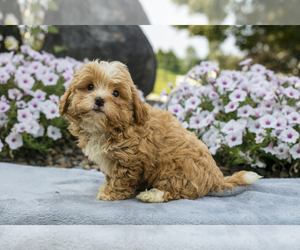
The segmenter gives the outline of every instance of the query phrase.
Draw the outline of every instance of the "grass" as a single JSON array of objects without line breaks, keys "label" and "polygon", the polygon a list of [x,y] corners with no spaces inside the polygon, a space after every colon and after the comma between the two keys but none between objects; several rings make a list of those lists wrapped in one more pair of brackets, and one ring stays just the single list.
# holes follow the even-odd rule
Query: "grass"
[{"label": "grass", "polygon": [[158,94],[162,93],[160,92],[165,88],[167,88],[167,92],[169,93],[171,89],[166,85],[170,82],[173,82],[173,85],[175,85],[176,78],[178,74],[175,73],[167,70],[158,68],[156,74],[156,79],[153,91],[152,93]]}]

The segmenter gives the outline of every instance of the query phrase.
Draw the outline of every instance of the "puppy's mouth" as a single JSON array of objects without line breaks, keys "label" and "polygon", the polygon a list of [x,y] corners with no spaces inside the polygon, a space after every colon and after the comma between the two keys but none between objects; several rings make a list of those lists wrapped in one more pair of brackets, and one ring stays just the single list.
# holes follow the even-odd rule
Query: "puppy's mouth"
[{"label": "puppy's mouth", "polygon": [[95,108],[92,110],[96,113],[104,113],[102,109],[100,108]]}]

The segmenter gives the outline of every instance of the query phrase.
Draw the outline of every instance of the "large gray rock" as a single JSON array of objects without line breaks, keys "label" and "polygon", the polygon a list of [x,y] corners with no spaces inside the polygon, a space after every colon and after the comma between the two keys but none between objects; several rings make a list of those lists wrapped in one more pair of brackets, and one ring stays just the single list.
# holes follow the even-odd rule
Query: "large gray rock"
[{"label": "large gray rock", "polygon": [[74,0],[70,1],[62,0],[55,0],[55,1],[59,7],[59,11],[48,11],[46,14],[44,23],[50,25],[77,25],[81,24],[86,25],[94,25],[117,24],[125,24],[136,25],[149,24],[149,21],[138,0]]},{"label": "large gray rock", "polygon": [[[152,48],[146,37],[138,26],[112,26],[106,25],[108,26],[55,26],[59,29],[59,34],[48,34],[45,39],[43,47],[43,50],[54,54],[58,57],[62,57],[69,56],[81,61],[85,58],[92,60],[97,59],[114,61],[117,60],[122,62],[127,65],[132,76],[134,83],[144,92],[145,96],[152,92],[156,75],[156,59]],[[54,49],[54,45],[67,46],[70,50],[55,53]]]}]

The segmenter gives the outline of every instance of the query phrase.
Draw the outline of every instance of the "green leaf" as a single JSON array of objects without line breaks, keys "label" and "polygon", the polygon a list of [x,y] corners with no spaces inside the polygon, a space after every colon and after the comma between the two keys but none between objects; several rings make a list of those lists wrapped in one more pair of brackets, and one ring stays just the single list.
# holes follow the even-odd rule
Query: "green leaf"
[{"label": "green leaf", "polygon": [[31,12],[35,12],[41,8],[42,7],[40,3],[38,2],[34,4],[31,6]]},{"label": "green leaf", "polygon": [[57,53],[58,53],[62,51],[66,51],[70,49],[66,46],[61,46],[55,45],[54,47],[54,51]]},{"label": "green leaf", "polygon": [[54,34],[58,34],[59,32],[59,30],[54,26],[48,26],[48,32]]},{"label": "green leaf", "polygon": [[30,34],[33,36],[42,31],[43,30],[39,27],[34,27],[36,28],[31,29]]},{"label": "green leaf", "polygon": [[59,9],[58,5],[53,1],[49,1],[48,4],[48,8],[53,11],[58,11]]}]

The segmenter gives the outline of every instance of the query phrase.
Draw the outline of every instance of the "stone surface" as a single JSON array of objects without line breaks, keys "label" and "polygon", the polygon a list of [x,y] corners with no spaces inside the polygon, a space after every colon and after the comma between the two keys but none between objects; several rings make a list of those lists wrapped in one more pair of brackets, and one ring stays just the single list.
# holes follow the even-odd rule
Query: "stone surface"
[{"label": "stone surface", "polygon": [[[155,55],[151,46],[139,26],[121,26],[115,25],[111,26],[107,26],[57,26],[60,34],[48,34],[45,39],[44,44],[42,49],[53,54],[58,57],[62,57],[69,56],[81,61],[87,58],[90,60],[99,59],[112,61],[117,60],[122,62],[128,66],[130,72],[135,85],[137,85],[139,89],[143,91],[145,96],[152,92],[156,75],[156,60]],[[63,46],[67,46],[69,51],[62,51],[57,54],[54,50],[54,45]]]},{"label": "stone surface", "polygon": [[59,8],[59,11],[48,11],[45,17],[44,24],[49,25],[104,25],[108,24],[109,25],[116,24],[145,25],[150,24],[148,19],[145,13],[138,0],[72,0],[72,4],[70,4],[70,1],[62,0],[55,0]]}]

